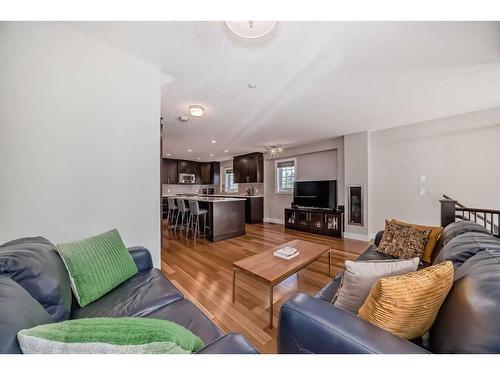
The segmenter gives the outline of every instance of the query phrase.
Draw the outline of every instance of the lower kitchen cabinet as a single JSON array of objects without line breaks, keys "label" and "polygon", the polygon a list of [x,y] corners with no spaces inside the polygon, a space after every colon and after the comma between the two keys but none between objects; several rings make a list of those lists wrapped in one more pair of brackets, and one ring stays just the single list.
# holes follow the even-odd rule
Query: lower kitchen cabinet
[{"label": "lower kitchen cabinet", "polygon": [[264,197],[255,197],[253,198],[246,198],[245,209],[245,222],[250,224],[255,223],[263,223],[264,206],[263,208]]}]

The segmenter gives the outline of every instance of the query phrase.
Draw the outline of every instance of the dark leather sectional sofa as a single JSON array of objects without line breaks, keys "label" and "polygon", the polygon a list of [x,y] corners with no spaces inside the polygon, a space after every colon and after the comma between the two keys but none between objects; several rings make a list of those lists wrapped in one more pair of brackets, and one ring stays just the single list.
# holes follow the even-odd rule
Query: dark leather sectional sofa
[{"label": "dark leather sectional sofa", "polygon": [[200,337],[206,345],[199,353],[218,353],[222,354],[239,353],[256,353],[255,349],[242,335],[233,333],[225,335],[191,302],[185,298],[163,274],[159,269],[153,268],[149,251],[142,247],[128,248],[140,272],[96,301],[82,308],[77,305],[73,299],[68,274],[52,243],[43,237],[15,239],[0,246],[0,353],[21,353],[16,336],[19,330],[42,324],[72,319],[94,317],[121,317],[128,316],[164,319],[175,322],[187,328]]},{"label": "dark leather sectional sofa", "polygon": [[[342,275],[338,275],[314,297],[304,294],[297,294],[285,303],[280,310],[280,318],[278,330],[278,353],[500,353],[500,239],[494,237],[480,225],[465,221],[459,221],[448,225],[444,230],[434,252],[433,264],[448,260],[452,261],[455,269],[454,283],[429,333],[420,340],[413,342],[400,338],[332,305],[331,300],[339,286]],[[381,239],[383,232],[379,232],[374,243],[357,259],[362,260],[385,259],[389,257],[376,251]]]}]

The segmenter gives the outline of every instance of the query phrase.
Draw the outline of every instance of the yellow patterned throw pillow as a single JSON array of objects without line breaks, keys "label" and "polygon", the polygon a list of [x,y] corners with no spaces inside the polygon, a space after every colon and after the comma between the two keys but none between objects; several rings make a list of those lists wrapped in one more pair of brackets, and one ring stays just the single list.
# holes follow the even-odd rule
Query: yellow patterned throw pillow
[{"label": "yellow patterned throw pillow", "polygon": [[358,313],[359,317],[402,338],[409,339],[420,337],[426,333],[432,325],[442,304],[446,297],[452,285],[454,276],[454,270],[451,262],[447,261],[421,270],[402,275],[380,278],[372,287],[370,293]]}]

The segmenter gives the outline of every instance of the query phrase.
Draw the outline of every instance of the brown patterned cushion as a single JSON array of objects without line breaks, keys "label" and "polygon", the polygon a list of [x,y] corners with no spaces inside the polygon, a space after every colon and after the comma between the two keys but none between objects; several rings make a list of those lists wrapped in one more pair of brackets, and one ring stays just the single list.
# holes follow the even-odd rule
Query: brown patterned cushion
[{"label": "brown patterned cushion", "polygon": [[422,258],[423,253],[427,243],[431,229],[418,229],[409,225],[387,220],[383,236],[381,242],[377,251],[384,254],[403,259],[408,259],[416,257]]},{"label": "brown patterned cushion", "polygon": [[452,285],[454,276],[454,270],[451,262],[447,261],[421,270],[402,275],[380,278],[372,287],[370,293],[358,313],[359,317],[377,326],[405,339],[410,339],[423,336],[431,327]]},{"label": "brown patterned cushion", "polygon": [[392,221],[400,224],[409,225],[417,229],[428,229],[432,231],[429,235],[426,247],[425,248],[421,260],[429,264],[432,262],[432,255],[443,230],[443,228],[441,227],[426,226],[417,224],[413,224],[407,223],[393,219]]}]

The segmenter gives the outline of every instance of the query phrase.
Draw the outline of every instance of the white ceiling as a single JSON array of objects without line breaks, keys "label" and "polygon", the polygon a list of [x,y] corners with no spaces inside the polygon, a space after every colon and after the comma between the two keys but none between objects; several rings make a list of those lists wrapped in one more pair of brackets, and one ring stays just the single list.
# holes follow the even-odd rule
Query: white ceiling
[{"label": "white ceiling", "polygon": [[[168,84],[162,103],[162,114],[165,119],[165,151],[174,157],[207,160],[225,160],[236,154],[259,150],[270,144],[283,144],[289,148],[349,133],[393,127],[500,106],[500,22],[280,22],[270,34],[258,40],[242,39],[232,34],[222,22],[86,22],[70,24],[86,33],[102,39],[158,66],[175,80]],[[190,104],[200,104],[207,110],[203,118],[192,118],[185,124],[178,121],[177,116],[186,114]],[[256,83],[258,88],[248,89],[248,83]]]}]

